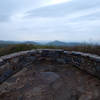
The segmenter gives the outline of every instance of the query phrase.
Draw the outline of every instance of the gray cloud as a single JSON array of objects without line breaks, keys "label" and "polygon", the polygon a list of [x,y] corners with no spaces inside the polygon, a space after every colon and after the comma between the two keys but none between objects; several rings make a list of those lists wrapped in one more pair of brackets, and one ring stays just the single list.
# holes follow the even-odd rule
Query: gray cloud
[{"label": "gray cloud", "polygon": [[30,1],[26,0],[0,0],[0,20],[1,22],[10,20],[10,17],[17,13],[23,13],[28,10],[33,8],[33,9],[37,7],[37,5],[40,5],[41,1],[42,0],[28,0]]},{"label": "gray cloud", "polygon": [[69,2],[59,4],[51,5],[44,6],[45,2],[47,2],[47,0],[2,0],[0,2],[0,39],[11,40],[56,40],[75,41],[87,41],[91,39],[96,40],[100,40],[100,1],[98,0],[93,1],[89,0],[73,0]]},{"label": "gray cloud", "polygon": [[57,17],[66,16],[75,12],[87,10],[91,8],[91,10],[94,6],[94,10],[96,8],[100,8],[100,1],[98,0],[92,1],[91,3],[91,0],[83,0],[85,1],[81,0],[72,0],[71,2],[59,4],[57,5],[53,5],[45,7],[43,7],[33,10],[27,12],[27,15],[31,17]]},{"label": "gray cloud", "polygon": [[0,18],[0,22],[3,22],[8,21],[9,18],[8,15],[1,15]]}]

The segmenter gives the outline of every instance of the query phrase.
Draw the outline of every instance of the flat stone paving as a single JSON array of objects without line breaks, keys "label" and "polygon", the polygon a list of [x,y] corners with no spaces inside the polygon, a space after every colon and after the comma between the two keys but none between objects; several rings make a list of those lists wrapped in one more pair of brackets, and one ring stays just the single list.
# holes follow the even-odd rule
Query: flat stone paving
[{"label": "flat stone paving", "polygon": [[83,72],[76,68],[71,65],[65,64],[66,65],[58,64],[53,64],[41,63],[37,63],[26,67],[27,68],[24,68],[19,72],[12,76],[3,83],[0,86],[0,100],[100,100],[100,80],[93,76],[92,76],[85,72]]}]

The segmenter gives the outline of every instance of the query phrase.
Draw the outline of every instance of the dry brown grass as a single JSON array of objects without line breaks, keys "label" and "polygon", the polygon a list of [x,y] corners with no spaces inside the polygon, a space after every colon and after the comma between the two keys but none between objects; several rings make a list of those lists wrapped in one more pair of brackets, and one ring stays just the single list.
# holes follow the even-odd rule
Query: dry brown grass
[{"label": "dry brown grass", "polygon": [[12,53],[22,51],[34,49],[62,49],[70,51],[77,51],[82,52],[95,54],[100,55],[100,46],[96,45],[87,45],[73,46],[48,46],[44,45],[46,46],[36,45],[32,45],[22,44],[18,44],[16,45],[8,45],[10,46],[0,48],[0,56],[6,55]]}]

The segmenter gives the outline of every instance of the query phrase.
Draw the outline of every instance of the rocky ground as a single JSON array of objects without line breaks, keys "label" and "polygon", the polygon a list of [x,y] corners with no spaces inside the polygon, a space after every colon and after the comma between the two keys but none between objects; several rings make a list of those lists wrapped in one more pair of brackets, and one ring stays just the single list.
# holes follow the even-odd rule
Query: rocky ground
[{"label": "rocky ground", "polygon": [[1,57],[0,58],[0,100],[100,100],[100,57],[95,55],[88,54],[79,52],[71,52],[60,50],[53,50],[47,49],[49,50],[39,50],[25,51]]},{"label": "rocky ground", "polygon": [[29,65],[13,75],[0,85],[0,100],[100,100],[100,80],[93,76],[74,67],[70,64],[59,64],[52,62],[42,61],[38,62],[38,61],[33,64]]}]

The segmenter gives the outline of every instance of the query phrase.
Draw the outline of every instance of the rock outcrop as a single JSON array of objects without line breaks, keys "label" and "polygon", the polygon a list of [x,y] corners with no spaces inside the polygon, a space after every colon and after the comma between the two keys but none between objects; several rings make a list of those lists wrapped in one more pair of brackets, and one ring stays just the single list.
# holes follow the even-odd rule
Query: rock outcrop
[{"label": "rock outcrop", "polygon": [[0,100],[100,100],[100,57],[95,55],[88,54],[79,52],[59,50],[46,49],[42,50],[41,49],[37,49],[37,50],[24,51],[22,52],[16,53],[1,57],[0,60]]}]

